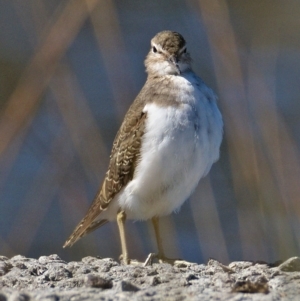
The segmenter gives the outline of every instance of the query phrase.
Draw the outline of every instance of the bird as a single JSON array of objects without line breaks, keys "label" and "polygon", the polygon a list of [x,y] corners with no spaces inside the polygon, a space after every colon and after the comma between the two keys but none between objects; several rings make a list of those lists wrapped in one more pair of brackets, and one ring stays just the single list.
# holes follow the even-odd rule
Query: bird
[{"label": "bird", "polygon": [[175,31],[165,30],[158,33],[152,38],[150,50],[145,60],[147,79],[143,87],[128,110],[113,143],[108,168],[103,182],[86,214],[66,241],[63,247],[71,246],[82,237],[110,221],[117,221],[120,237],[122,253],[120,257],[123,264],[129,264],[134,262],[129,256],[125,228],[125,220],[151,220],[154,227],[158,251],[155,256],[159,261],[174,264],[176,260],[167,257],[164,252],[163,243],[159,228],[159,219],[179,209],[184,202],[191,196],[201,178],[206,176],[214,163],[219,159],[220,147],[223,136],[223,121],[221,113],[217,105],[217,96],[191,68],[191,57],[187,49],[186,42],[182,35]]}]

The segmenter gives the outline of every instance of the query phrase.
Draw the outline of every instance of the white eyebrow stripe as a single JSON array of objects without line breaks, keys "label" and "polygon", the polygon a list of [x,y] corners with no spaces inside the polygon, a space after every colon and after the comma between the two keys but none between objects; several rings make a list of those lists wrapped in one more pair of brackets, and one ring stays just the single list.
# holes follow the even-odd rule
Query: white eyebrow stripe
[{"label": "white eyebrow stripe", "polygon": [[168,54],[167,53],[159,44],[154,44],[156,43],[152,42],[152,48],[153,46],[158,50],[156,51],[163,52],[164,54]]},{"label": "white eyebrow stripe", "polygon": [[[158,44],[156,44],[156,43],[152,41],[151,43],[151,47],[155,47],[159,53],[160,52],[161,52],[167,55],[169,55],[169,53],[165,50]],[[178,51],[179,54],[183,54],[181,53],[188,47],[185,45]]]},{"label": "white eyebrow stripe", "polygon": [[187,47],[185,44],[179,51],[180,55]]}]

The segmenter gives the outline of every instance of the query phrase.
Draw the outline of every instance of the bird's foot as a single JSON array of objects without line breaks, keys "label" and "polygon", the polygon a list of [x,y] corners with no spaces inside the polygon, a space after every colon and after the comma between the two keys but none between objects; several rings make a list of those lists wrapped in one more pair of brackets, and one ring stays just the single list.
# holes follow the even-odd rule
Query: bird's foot
[{"label": "bird's foot", "polygon": [[152,253],[150,253],[144,263],[144,266],[149,266],[153,264],[153,260],[156,259],[157,259],[159,263],[166,263],[179,267],[186,267],[197,263],[190,262],[180,259],[173,259],[162,256],[158,254]]}]

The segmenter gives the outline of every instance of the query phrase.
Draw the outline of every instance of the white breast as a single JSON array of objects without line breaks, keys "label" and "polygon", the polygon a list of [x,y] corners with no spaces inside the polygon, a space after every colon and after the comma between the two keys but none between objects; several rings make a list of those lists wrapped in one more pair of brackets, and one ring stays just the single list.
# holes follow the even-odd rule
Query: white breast
[{"label": "white breast", "polygon": [[135,171],[133,179],[120,192],[112,202],[106,211],[102,213],[102,218],[110,220],[115,219],[118,208],[125,210],[128,219],[148,219],[153,217],[166,215],[179,208],[191,194],[201,178],[208,173],[212,165],[219,158],[219,149],[222,138],[222,130],[223,124],[221,115],[216,105],[214,93],[198,78],[191,72],[185,76],[172,76],[174,87],[177,87],[176,98],[180,105],[165,106],[152,103],[145,106],[144,111],[147,115],[146,127],[142,142],[141,159]]},{"label": "white breast", "polygon": [[181,104],[172,106],[162,106],[152,103],[145,106],[144,110],[147,114],[147,122],[141,150],[141,161],[138,165],[133,179],[119,194],[117,198],[118,205],[125,210],[129,219],[147,219],[157,216],[167,215],[181,206],[186,199],[190,196],[201,178],[207,174],[213,163],[219,158],[219,149],[222,138],[222,120],[221,115],[215,103],[215,97],[210,89],[192,75],[187,78],[174,76],[175,84],[182,87],[181,92],[177,95],[180,100]]}]

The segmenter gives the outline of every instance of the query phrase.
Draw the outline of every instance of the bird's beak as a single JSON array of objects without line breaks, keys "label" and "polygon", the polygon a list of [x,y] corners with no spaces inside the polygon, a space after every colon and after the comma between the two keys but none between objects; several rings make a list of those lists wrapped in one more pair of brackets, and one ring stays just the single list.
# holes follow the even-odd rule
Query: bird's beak
[{"label": "bird's beak", "polygon": [[181,74],[181,73],[178,62],[179,62],[178,56],[176,55],[171,55],[169,58],[169,60],[174,66],[176,70],[178,75]]}]

